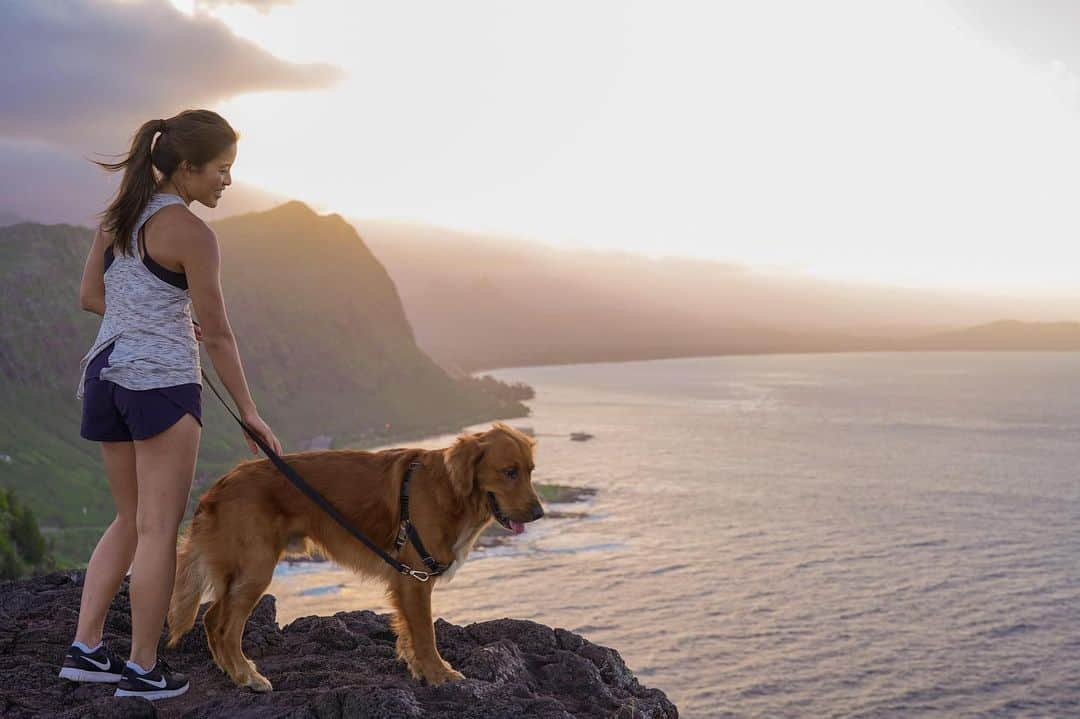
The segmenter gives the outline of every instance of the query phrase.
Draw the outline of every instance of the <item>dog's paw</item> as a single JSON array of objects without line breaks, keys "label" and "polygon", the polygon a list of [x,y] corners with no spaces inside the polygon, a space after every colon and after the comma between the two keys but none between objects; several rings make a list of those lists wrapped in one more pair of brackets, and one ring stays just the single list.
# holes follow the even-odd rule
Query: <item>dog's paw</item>
[{"label": "dog's paw", "polygon": [[258,693],[265,693],[272,692],[273,688],[271,682],[264,676],[256,672],[252,672],[245,684],[245,686],[249,687],[254,691]]},{"label": "dog's paw", "polygon": [[403,651],[399,644],[397,656],[400,661],[404,664],[413,678],[419,680],[424,679],[424,673],[422,667],[416,659],[412,652],[411,647],[408,647],[407,652]]},{"label": "dog's paw", "polygon": [[451,668],[447,668],[440,671],[429,674],[425,677],[431,686],[438,686],[447,682],[456,681],[466,679],[463,674]]}]

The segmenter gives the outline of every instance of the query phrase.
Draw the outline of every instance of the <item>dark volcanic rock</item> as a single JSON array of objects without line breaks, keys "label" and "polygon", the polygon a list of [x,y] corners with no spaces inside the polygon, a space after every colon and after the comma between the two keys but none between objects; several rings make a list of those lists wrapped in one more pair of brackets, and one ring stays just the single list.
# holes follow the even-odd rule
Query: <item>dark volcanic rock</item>
[{"label": "dark volcanic rock", "polygon": [[[67,572],[0,584],[0,716],[18,718],[204,717],[318,719],[496,718],[563,719],[578,717],[674,719],[679,713],[660,690],[642,688],[616,651],[593,644],[575,634],[528,621],[505,619],[461,627],[437,619],[436,632],[441,655],[468,678],[436,687],[414,680],[395,654],[395,639],[387,616],[367,611],[341,612],[331,617],[307,616],[279,629],[272,595],[263,596],[248,622],[242,646],[276,688],[272,693],[260,695],[234,686],[211,662],[200,620],[175,649],[162,652],[172,665],[191,676],[192,687],[184,696],[152,704],[144,699],[114,699],[112,685],[74,684],[56,677],[65,650],[74,635],[83,573]],[[106,624],[105,641],[122,657],[129,650],[130,608],[126,582],[112,605]]]}]

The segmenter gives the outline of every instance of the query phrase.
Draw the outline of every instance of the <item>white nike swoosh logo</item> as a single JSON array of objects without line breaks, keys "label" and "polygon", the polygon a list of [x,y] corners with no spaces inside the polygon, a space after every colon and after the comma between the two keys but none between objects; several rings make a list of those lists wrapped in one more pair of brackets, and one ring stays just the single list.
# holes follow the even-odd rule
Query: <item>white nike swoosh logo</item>
[{"label": "white nike swoosh logo", "polygon": [[110,668],[111,664],[107,658],[105,662],[99,662],[90,658],[90,657],[84,655],[82,658],[86,661],[92,664],[102,670],[106,670]]},{"label": "white nike swoosh logo", "polygon": [[166,684],[166,679],[163,677],[157,681],[150,680],[142,677],[135,677],[140,680],[155,687],[160,688],[165,688]]}]

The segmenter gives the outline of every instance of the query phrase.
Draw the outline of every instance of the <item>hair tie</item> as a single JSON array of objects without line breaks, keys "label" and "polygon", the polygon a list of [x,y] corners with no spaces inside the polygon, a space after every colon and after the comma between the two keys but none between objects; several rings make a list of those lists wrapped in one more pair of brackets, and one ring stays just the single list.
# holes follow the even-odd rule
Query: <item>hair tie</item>
[{"label": "hair tie", "polygon": [[166,120],[162,119],[158,120],[157,127],[157,131],[161,133],[165,133],[167,129],[167,125]]}]

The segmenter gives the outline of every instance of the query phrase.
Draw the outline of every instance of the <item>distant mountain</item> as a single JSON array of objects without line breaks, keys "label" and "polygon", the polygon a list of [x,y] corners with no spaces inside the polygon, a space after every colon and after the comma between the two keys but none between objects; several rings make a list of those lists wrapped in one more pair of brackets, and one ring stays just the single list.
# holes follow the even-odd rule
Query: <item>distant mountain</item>
[{"label": "distant mountain", "polygon": [[940,333],[899,342],[900,347],[909,350],[1021,350],[1025,351],[1048,350],[1080,351],[1080,322],[1055,322],[1037,323],[1003,320],[958,331]]},{"label": "distant mountain", "polygon": [[190,207],[191,211],[208,223],[212,223],[234,216],[271,210],[290,201],[290,198],[267,191],[242,181],[238,181],[228,188],[222,201],[217,208],[208,208],[195,201]]},{"label": "distant mountain", "polygon": [[420,346],[450,372],[463,373],[497,367],[751,353],[864,351],[904,349],[903,341],[944,333],[1005,316],[1046,317],[1046,305],[1006,298],[838,283],[793,275],[765,274],[722,262],[671,258],[653,259],[628,253],[558,249],[521,239],[461,232],[412,223],[360,220],[353,222],[394,279]]},{"label": "distant mountain", "polygon": [[[452,379],[418,347],[392,279],[350,225],[337,216],[319,216],[301,203],[291,202],[269,211],[238,216],[213,224],[221,245],[223,290],[251,389],[261,412],[290,452],[302,449],[316,436],[330,436],[335,447],[353,443],[371,444],[446,431],[494,418],[524,416],[528,408],[491,385],[471,378]],[[101,527],[111,519],[111,505],[96,444],[79,438],[81,404],[74,399],[79,360],[92,343],[101,318],[78,309],[78,287],[93,231],[79,226],[24,223],[0,229],[0,454],[12,460],[0,462],[0,486],[14,489],[31,506],[43,527],[67,527],[57,553],[65,557],[85,556]],[[204,431],[198,468],[200,487],[247,454],[240,429],[207,387],[203,393]],[[204,351],[203,366],[223,392]],[[83,535],[70,528],[86,525]]]},{"label": "distant mountain", "polygon": [[0,227],[2,227],[17,224],[24,221],[19,215],[9,211],[0,211]]}]

